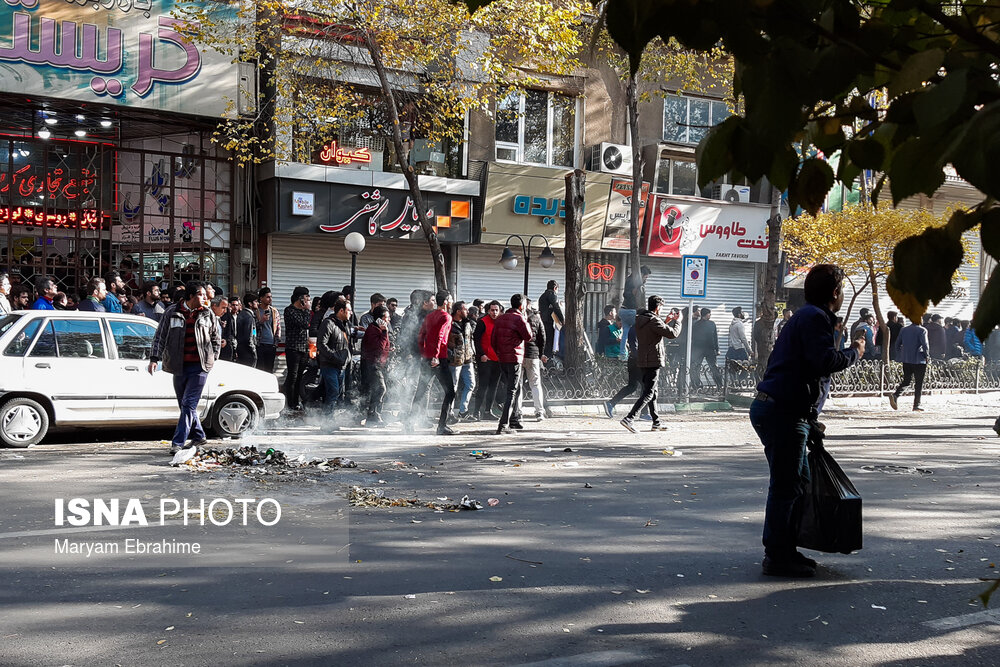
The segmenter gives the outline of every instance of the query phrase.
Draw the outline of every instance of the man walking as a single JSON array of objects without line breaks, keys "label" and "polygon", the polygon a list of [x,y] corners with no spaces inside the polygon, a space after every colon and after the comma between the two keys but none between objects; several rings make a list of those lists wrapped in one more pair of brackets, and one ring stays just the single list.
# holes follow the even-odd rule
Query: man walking
[{"label": "man walking", "polygon": [[286,375],[283,392],[290,411],[297,412],[302,410],[298,387],[308,359],[308,333],[311,316],[311,300],[308,288],[301,286],[296,286],[291,296],[291,304],[284,309],[284,317],[286,332],[285,341]]},{"label": "man walking", "polygon": [[[208,442],[198,414],[198,405],[207,377],[220,353],[221,347],[221,334],[217,320],[210,309],[204,284],[198,281],[192,281],[186,284],[186,300],[171,306],[166,310],[157,328],[150,353],[149,374],[155,373],[158,362],[163,361],[163,370],[174,376],[173,382],[175,393],[181,412],[171,444],[171,454],[183,448],[201,446]],[[192,440],[187,442],[189,434]]]},{"label": "man walking", "polygon": [[363,379],[362,385],[367,388],[367,405],[365,427],[370,428],[381,427],[385,425],[382,415],[382,410],[387,389],[385,377],[385,370],[390,350],[389,332],[391,325],[388,310],[385,305],[376,305],[370,312],[372,317],[365,329],[361,344],[361,371]]},{"label": "man walking", "polygon": [[559,284],[554,280],[548,280],[546,291],[539,297],[538,304],[539,314],[545,330],[546,345],[542,353],[548,358],[552,358],[556,324],[562,326],[565,321],[563,313],[559,304],[558,294]]},{"label": "man walking", "polygon": [[692,391],[697,391],[701,389],[701,368],[703,361],[707,363],[717,388],[721,389],[722,385],[721,376],[716,363],[719,352],[717,325],[711,321],[711,310],[703,307],[700,312],[700,319],[692,325],[692,362],[690,368],[690,379]]},{"label": "man walking", "polygon": [[496,402],[496,397],[500,374],[498,357],[492,343],[492,334],[497,320],[500,316],[502,307],[500,302],[493,300],[487,306],[487,314],[478,320],[474,334],[474,340],[478,363],[478,389],[473,413],[476,418],[485,420],[492,416],[491,412]]},{"label": "man walking", "polygon": [[904,389],[910,385],[912,377],[915,381],[913,411],[920,412],[924,410],[919,407],[927,364],[930,357],[929,348],[928,331],[915,320],[910,325],[902,329],[896,346],[897,350],[897,355],[903,366],[903,380],[889,398],[890,405],[894,410],[898,409],[898,399]]},{"label": "man walking", "polygon": [[422,372],[410,408],[410,419],[413,420],[413,407],[416,400],[423,400],[428,390],[431,374],[436,378],[444,392],[436,431],[438,435],[451,435],[455,433],[447,423],[455,396],[455,389],[448,361],[448,339],[451,332],[452,318],[450,312],[452,298],[448,290],[439,290],[435,296],[436,309],[426,315],[419,333],[418,340],[421,355],[432,371],[430,375]]},{"label": "man walking", "polygon": [[829,392],[830,375],[856,363],[865,350],[865,339],[859,335],[848,350],[838,352],[833,345],[833,326],[844,299],[843,289],[844,271],[835,265],[823,264],[812,267],[805,280],[804,290],[807,303],[788,320],[776,342],[755,399],[750,408],[750,420],[763,445],[770,472],[762,541],[765,551],[762,567],[765,576],[810,577],[815,573],[815,562],[796,550],[797,508],[809,478],[806,444],[812,427]]},{"label": "man walking", "polygon": [[525,303],[525,295],[515,293],[511,298],[511,307],[497,319],[492,331],[491,342],[499,360],[500,374],[505,384],[504,404],[496,432],[498,434],[509,434],[513,428],[519,430],[523,428],[519,411],[519,399],[522,377],[521,370],[524,357],[525,343],[533,338],[523,314]]},{"label": "man walking", "polygon": [[[526,318],[532,338],[525,343],[524,359],[522,363],[524,376],[531,391],[535,411],[536,421],[542,421],[553,416],[550,408],[545,404],[543,392],[541,369],[548,359],[543,353],[546,340],[544,327],[537,311],[529,305]],[[522,387],[517,408],[517,414],[522,415],[523,391]]]},{"label": "man walking", "polygon": [[245,295],[242,301],[236,299],[231,303],[234,314],[235,341],[234,360],[239,364],[251,367],[257,367],[257,320],[256,313],[245,305],[249,302],[256,302],[257,297],[255,293],[250,292]]},{"label": "man walking", "polygon": [[646,306],[645,285],[652,270],[647,266],[642,265],[638,272],[633,271],[626,279],[623,290],[620,315],[622,322],[622,340],[627,341],[629,329],[636,325],[637,311]]},{"label": "man walking", "polygon": [[[257,332],[257,368],[270,373],[274,372],[277,342],[280,338],[281,332],[280,316],[277,309],[272,305],[273,297],[269,287],[263,287],[258,291],[257,300],[258,305],[255,313],[257,320],[256,326]],[[245,300],[245,306],[249,308],[253,305]]]},{"label": "man walking", "polygon": [[340,298],[335,302],[334,306],[326,311],[318,327],[317,338],[318,363],[324,389],[324,405],[330,413],[340,401],[340,397],[343,391],[343,380],[350,353],[348,321],[351,313],[350,303],[346,299]]},{"label": "man walking", "polygon": [[681,314],[673,309],[664,322],[658,315],[664,299],[656,295],[651,295],[647,301],[648,308],[638,312],[636,319],[637,365],[641,373],[642,392],[628,414],[621,421],[622,426],[633,433],[637,432],[633,424],[635,418],[647,405],[653,421],[651,430],[656,431],[664,428],[656,411],[657,391],[656,387],[659,370],[664,364],[664,351],[662,343],[663,338],[676,338],[681,332]]},{"label": "man walking", "polygon": [[476,381],[473,364],[475,359],[474,328],[468,316],[468,307],[464,301],[459,301],[452,307],[452,324],[448,342],[452,380],[457,392],[461,384],[462,390],[458,400],[458,419],[467,419],[470,400],[476,385]]}]

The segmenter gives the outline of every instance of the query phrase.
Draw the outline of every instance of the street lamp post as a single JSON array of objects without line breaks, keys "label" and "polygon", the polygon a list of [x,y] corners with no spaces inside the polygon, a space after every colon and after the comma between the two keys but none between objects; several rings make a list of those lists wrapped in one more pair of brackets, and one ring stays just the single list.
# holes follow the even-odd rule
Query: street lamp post
[{"label": "street lamp post", "polygon": [[351,305],[353,310],[354,306],[356,273],[356,265],[357,255],[361,253],[365,248],[366,242],[365,238],[361,233],[355,232],[351,232],[345,238],[344,244],[346,249],[351,255],[351,277],[350,281],[351,289]]},{"label": "street lamp post", "polygon": [[540,234],[534,234],[529,237],[527,243],[519,234],[511,234],[507,239],[499,263],[506,269],[511,270],[515,269],[518,263],[518,258],[509,247],[510,240],[515,238],[521,243],[524,262],[524,287],[523,294],[527,297],[528,293],[530,254],[531,242],[536,238],[542,239],[545,245],[539,256],[539,262],[543,268],[551,268],[557,259],[549,246],[548,238]]}]

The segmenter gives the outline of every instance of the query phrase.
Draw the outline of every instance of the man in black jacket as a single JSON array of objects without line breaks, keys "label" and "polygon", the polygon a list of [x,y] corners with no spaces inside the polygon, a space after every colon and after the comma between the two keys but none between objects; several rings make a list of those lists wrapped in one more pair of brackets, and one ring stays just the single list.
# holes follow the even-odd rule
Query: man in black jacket
[{"label": "man in black jacket", "polygon": [[321,376],[324,386],[324,405],[329,410],[339,403],[343,387],[343,380],[350,353],[350,349],[347,331],[348,327],[346,323],[351,316],[351,305],[346,299],[339,299],[319,324],[317,340],[317,354]]},{"label": "man in black jacket", "polygon": [[664,299],[656,295],[651,295],[647,301],[648,309],[639,311],[636,320],[637,354],[637,365],[642,375],[642,393],[628,414],[620,423],[629,431],[636,433],[633,421],[643,408],[647,406],[653,419],[652,431],[663,430],[656,410],[657,393],[656,386],[659,369],[664,365],[665,355],[662,343],[663,338],[675,338],[679,335],[681,328],[680,314],[672,309],[665,322],[659,318],[659,311]]},{"label": "man in black jacket", "polygon": [[707,363],[717,388],[721,390],[722,384],[721,375],[716,363],[719,352],[718,334],[716,324],[711,321],[711,310],[703,307],[700,312],[701,318],[692,325],[692,362],[690,368],[690,376],[691,388],[696,391],[701,389],[701,368],[703,361]]},{"label": "man in black jacket", "polygon": [[285,395],[289,410],[294,412],[301,411],[302,407],[298,387],[308,359],[308,333],[311,317],[311,300],[308,287],[298,286],[293,289],[291,304],[284,309],[286,374],[283,392]]},{"label": "man in black jacket", "polygon": [[[546,341],[543,352],[547,359],[553,357],[553,347],[555,335],[555,323],[561,325],[566,321],[559,304],[558,293],[559,286],[556,280],[548,280],[546,291],[540,297],[538,303],[538,309],[545,333]],[[564,356],[563,351],[561,344],[559,356]]]},{"label": "man in black jacket", "polygon": [[[530,303],[527,312],[528,327],[532,335],[532,339],[525,343],[524,359],[522,363],[525,378],[530,388],[537,421],[542,421],[546,418],[552,418],[553,414],[550,408],[545,404],[542,383],[542,366],[548,361],[547,356],[543,353],[546,343],[546,336],[540,316],[537,310],[533,308]],[[522,407],[524,391],[518,393],[518,407],[517,414],[522,414]]]},{"label": "man in black jacket", "polygon": [[246,301],[256,301],[256,294],[248,293],[242,301],[237,298],[232,303],[234,314],[234,326],[236,339],[235,354],[235,361],[240,364],[252,367],[257,367],[257,317],[253,310],[244,307]]}]

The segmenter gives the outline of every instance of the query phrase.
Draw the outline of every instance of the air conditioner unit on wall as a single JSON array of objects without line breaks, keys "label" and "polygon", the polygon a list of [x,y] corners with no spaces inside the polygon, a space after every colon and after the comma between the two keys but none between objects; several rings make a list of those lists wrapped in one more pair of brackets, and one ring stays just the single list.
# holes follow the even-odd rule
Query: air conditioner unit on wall
[{"label": "air conditioner unit on wall", "polygon": [[632,147],[624,145],[603,142],[592,147],[591,160],[591,170],[615,174],[632,175],[632,166],[633,162]]},{"label": "air conditioner unit on wall", "polygon": [[733,203],[750,203],[750,186],[735,186],[724,183],[713,185],[712,194],[712,198]]}]

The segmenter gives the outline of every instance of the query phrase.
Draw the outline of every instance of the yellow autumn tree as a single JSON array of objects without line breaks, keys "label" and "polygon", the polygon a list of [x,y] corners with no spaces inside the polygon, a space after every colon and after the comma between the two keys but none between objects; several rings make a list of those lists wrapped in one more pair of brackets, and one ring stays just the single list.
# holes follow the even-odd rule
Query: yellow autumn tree
[{"label": "yellow autumn tree", "polygon": [[[888,331],[879,303],[879,294],[893,265],[893,251],[897,243],[930,227],[944,227],[953,211],[937,215],[922,209],[910,210],[887,208],[877,208],[868,203],[860,203],[836,212],[822,213],[814,217],[805,214],[783,221],[784,249],[797,265],[831,263],[840,266],[848,274],[851,293],[846,320],[859,294],[867,287],[871,288],[872,305],[884,340],[888,340]],[[889,345],[882,350],[883,360],[888,360]],[[862,282],[855,284],[856,277],[864,278]]]},{"label": "yellow autumn tree", "polygon": [[[225,3],[189,3],[174,13],[183,23],[181,29],[192,41],[228,52],[238,61],[253,63],[260,71],[260,93],[243,104],[256,112],[222,120],[214,138],[243,166],[275,159],[308,162],[319,147],[349,131],[384,140],[389,167],[405,176],[420,224],[430,246],[438,289],[448,288],[443,255],[423,197],[411,152],[416,142],[448,156],[463,142],[467,116],[472,109],[489,113],[499,90],[507,94],[538,84],[540,75],[568,75],[579,67],[578,57],[584,47],[582,23],[589,6],[584,0],[498,0],[471,15],[466,5],[444,0],[259,0],[239,2],[234,19],[232,6]],[[240,106],[240,100],[231,100],[231,109]]]}]

